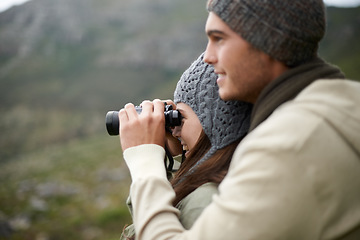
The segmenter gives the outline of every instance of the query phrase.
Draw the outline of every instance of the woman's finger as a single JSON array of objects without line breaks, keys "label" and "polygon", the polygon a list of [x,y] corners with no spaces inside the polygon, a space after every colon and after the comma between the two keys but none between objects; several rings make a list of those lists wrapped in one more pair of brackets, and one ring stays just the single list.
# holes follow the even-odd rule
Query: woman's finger
[{"label": "woman's finger", "polygon": [[135,119],[139,116],[136,115],[138,115],[133,104],[131,103],[127,103],[124,107],[125,110],[127,114],[129,120],[134,119]]}]

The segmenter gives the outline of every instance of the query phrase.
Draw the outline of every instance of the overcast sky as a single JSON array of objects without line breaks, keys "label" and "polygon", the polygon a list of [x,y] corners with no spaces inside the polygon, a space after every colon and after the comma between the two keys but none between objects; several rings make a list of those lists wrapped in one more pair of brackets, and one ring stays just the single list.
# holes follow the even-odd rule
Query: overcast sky
[{"label": "overcast sky", "polygon": [[[360,4],[360,0],[325,0],[326,5],[330,5],[342,7],[348,7],[359,6]],[[0,12],[1,12],[11,7],[11,6],[21,4],[30,0],[0,0]]]}]

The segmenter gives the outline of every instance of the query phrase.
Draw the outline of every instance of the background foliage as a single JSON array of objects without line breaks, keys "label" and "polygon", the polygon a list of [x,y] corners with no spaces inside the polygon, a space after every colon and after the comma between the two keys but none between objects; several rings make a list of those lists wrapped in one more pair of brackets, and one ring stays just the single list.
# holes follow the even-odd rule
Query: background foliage
[{"label": "background foliage", "polygon": [[[138,104],[144,99],[171,98],[175,85],[181,74],[204,49],[206,45],[204,29],[207,14],[204,1],[180,0],[130,0],[34,0],[0,13],[0,224],[0,239],[34,239],[38,240],[55,239],[118,239],[124,225],[131,222],[125,203],[130,181],[128,172],[122,160],[118,137],[108,137],[104,125],[105,112],[119,109],[127,102]],[[357,43],[359,38],[360,8],[328,8],[328,31],[320,47],[320,55],[333,64],[339,65],[349,78],[360,79],[360,47]]]}]

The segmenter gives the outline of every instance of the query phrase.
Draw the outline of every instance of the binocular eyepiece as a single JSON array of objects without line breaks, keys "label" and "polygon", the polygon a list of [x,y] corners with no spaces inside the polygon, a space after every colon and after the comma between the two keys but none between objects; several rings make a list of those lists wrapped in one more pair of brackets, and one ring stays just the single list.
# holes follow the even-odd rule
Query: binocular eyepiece
[{"label": "binocular eyepiece", "polygon": [[[118,115],[118,111],[108,111],[105,118],[106,126],[106,127],[108,134],[112,136],[119,135],[119,129],[120,125]],[[182,117],[179,111],[175,110],[173,110],[172,105],[166,105],[164,110],[165,120],[165,127],[171,127],[180,126],[181,124]],[[135,106],[135,109],[138,114],[140,114],[142,110],[142,108],[138,106]]]}]

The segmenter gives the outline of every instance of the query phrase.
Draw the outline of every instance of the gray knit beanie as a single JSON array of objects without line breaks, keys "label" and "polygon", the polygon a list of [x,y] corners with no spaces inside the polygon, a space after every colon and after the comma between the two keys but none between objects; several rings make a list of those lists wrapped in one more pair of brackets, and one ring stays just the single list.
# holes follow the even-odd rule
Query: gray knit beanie
[{"label": "gray knit beanie", "polygon": [[310,60],[317,55],[318,44],[324,35],[325,31],[325,7],[322,0],[209,0],[207,6],[208,12],[213,12],[223,20],[233,31],[237,33],[254,47],[264,52],[270,56],[284,63],[290,67],[297,66]]},{"label": "gray knit beanie", "polygon": [[214,72],[214,68],[203,61],[204,54],[201,54],[199,58],[185,71],[178,82],[174,95],[174,101],[176,104],[180,102],[189,105],[196,114],[199,119],[205,133],[211,141],[211,147],[204,157],[199,161],[197,165],[204,161],[214,154],[218,150],[234,142],[242,137],[248,132],[250,121],[250,117],[252,108],[252,104],[238,101],[224,101],[219,98],[218,87],[216,82],[217,76]]}]

